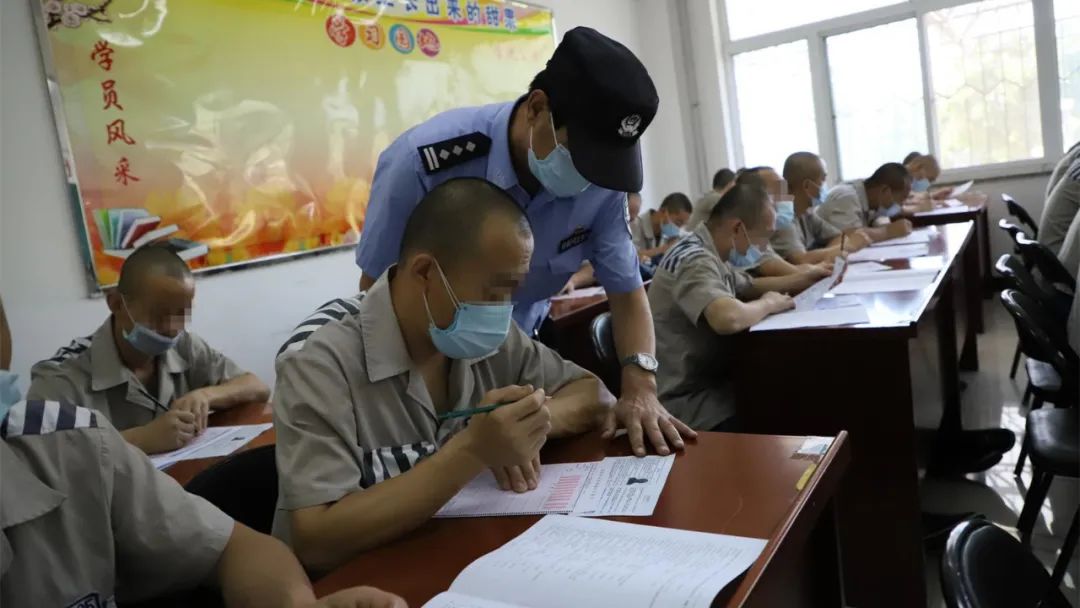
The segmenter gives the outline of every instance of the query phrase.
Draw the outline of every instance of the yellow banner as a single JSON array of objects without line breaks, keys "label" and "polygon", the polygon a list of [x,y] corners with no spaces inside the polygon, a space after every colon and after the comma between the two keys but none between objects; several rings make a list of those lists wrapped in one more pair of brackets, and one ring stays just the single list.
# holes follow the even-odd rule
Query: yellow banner
[{"label": "yellow banner", "polygon": [[516,3],[473,0],[91,0],[81,2],[45,0],[40,7],[43,48],[71,191],[77,200],[93,280],[100,288],[116,283],[123,259],[142,243],[168,240],[198,270],[351,244],[362,229],[375,164],[381,151],[401,132],[439,112],[457,107],[509,100],[521,95],[555,49],[551,11]]}]

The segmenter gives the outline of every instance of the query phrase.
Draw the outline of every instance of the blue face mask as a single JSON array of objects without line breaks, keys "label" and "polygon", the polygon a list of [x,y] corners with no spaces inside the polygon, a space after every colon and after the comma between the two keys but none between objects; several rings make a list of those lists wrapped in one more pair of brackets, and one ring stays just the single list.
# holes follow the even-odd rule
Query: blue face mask
[{"label": "blue face mask", "polygon": [[172,338],[158,333],[134,320],[126,304],[126,300],[122,299],[124,309],[133,324],[133,330],[124,332],[124,337],[135,349],[148,356],[155,357],[165,353],[176,346],[183,334],[183,330]]},{"label": "blue face mask", "polygon": [[902,212],[902,207],[899,203],[893,202],[889,207],[882,209],[878,209],[879,216],[883,217],[894,218]]},{"label": "blue face mask", "polygon": [[[585,190],[591,184],[577,170],[573,164],[570,152],[566,147],[556,141],[556,147],[543,159],[537,158],[532,145],[532,132],[530,129],[530,137],[528,153],[528,163],[530,170],[544,188],[557,197],[562,198],[575,196]],[[549,119],[552,129],[554,139],[556,135],[553,120],[549,113]]]},{"label": "blue face mask", "polygon": [[775,227],[777,230],[785,228],[793,223],[795,218],[795,210],[793,201],[780,201],[775,203],[776,215],[776,220]]},{"label": "blue face mask", "polygon": [[[758,246],[750,242],[746,253],[740,253],[735,245],[733,237],[731,250],[729,254],[728,262],[737,268],[749,268],[757,265],[764,254]],[[747,237],[749,242],[749,235]]]},{"label": "blue face mask", "polygon": [[661,226],[661,234],[663,237],[668,239],[673,238],[680,236],[681,232],[679,227],[674,224],[670,222],[664,222]]},{"label": "blue face mask", "polygon": [[20,390],[17,385],[18,375],[6,370],[0,370],[0,421],[6,417],[8,410],[22,399]]},{"label": "blue face mask", "polygon": [[825,200],[828,197],[829,189],[826,183],[823,182],[820,186],[819,192],[818,196],[812,199],[812,205],[815,207],[820,206]]},{"label": "blue face mask", "polygon": [[458,300],[437,262],[436,263],[442,282],[456,309],[451,324],[445,329],[438,328],[434,323],[425,293],[424,302],[429,318],[429,334],[435,347],[446,356],[455,359],[466,359],[482,357],[495,351],[503,344],[510,328],[513,310],[513,303],[463,303]]},{"label": "blue face mask", "polygon": [[928,179],[924,178],[920,178],[913,181],[912,186],[912,192],[925,192],[929,190],[931,183]]}]

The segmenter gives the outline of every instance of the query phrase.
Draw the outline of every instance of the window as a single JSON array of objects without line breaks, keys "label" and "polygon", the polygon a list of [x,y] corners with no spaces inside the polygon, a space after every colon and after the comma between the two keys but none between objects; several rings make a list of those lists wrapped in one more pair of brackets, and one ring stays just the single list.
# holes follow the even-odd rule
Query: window
[{"label": "window", "polygon": [[925,16],[941,164],[943,168],[965,167],[1043,157],[1032,7],[1030,0],[994,0],[931,12]]},{"label": "window", "polygon": [[731,85],[727,92],[735,134],[733,156],[737,165],[776,164],[796,149],[818,150],[842,180],[863,177],[882,163],[899,160],[911,150],[935,153],[950,181],[1048,170],[1070,145],[1080,140],[1080,0],[829,0],[821,3],[802,0],[714,0],[727,26],[718,32]]},{"label": "window", "polygon": [[[846,179],[869,176],[884,162],[902,160],[910,151],[927,151],[926,128],[917,28],[914,18],[827,38],[827,51],[839,154],[839,172]],[[887,48],[889,69],[882,69],[882,54]]]},{"label": "window", "polygon": [[804,40],[793,43],[771,47],[735,56],[734,62],[740,130],[744,156],[744,166],[771,165],[779,171],[788,154],[800,149],[817,150],[817,141],[807,44]]},{"label": "window", "polygon": [[1064,147],[1068,148],[1080,140],[1080,0],[1055,0],[1054,5],[1061,100],[1062,127]]},{"label": "window", "polygon": [[897,3],[903,0],[825,0],[816,2],[805,0],[726,0],[730,39],[734,40],[781,30]]}]

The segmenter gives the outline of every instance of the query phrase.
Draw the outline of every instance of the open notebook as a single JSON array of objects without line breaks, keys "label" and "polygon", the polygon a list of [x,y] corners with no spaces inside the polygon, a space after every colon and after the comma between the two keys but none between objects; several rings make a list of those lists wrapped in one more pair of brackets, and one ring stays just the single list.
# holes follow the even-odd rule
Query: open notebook
[{"label": "open notebook", "polygon": [[512,541],[475,561],[459,574],[448,591],[433,598],[423,608],[562,608],[572,606],[634,608],[677,606],[682,608],[709,607],[716,594],[753,564],[767,544],[765,540],[664,528],[604,520],[548,515]]}]

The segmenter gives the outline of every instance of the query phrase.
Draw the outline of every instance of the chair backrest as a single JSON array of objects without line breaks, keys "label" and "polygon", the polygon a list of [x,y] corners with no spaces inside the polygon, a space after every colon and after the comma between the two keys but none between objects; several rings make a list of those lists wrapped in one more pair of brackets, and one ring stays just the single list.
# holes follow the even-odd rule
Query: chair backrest
[{"label": "chair backrest", "polygon": [[1050,589],[1051,577],[1037,557],[1014,537],[995,525],[984,520],[970,520],[956,526],[950,534],[941,563],[942,592],[948,608],[1034,608],[1040,605],[1044,608],[1067,608],[1072,606],[1059,589]]},{"label": "chair backrest", "polygon": [[275,459],[275,449],[272,444],[241,452],[210,467],[193,478],[185,487],[188,492],[203,497],[234,519],[259,532],[270,534],[278,495],[278,478]]},{"label": "chair backrest", "polygon": [[[1017,290],[1010,289],[1002,292],[1000,297],[1003,305],[1013,318],[1019,338],[1021,350],[1028,357],[1049,363],[1059,375],[1062,381],[1061,395],[1071,402],[1077,398],[1078,376],[1080,372],[1080,359],[1067,341],[1065,326],[1061,321],[1054,318],[1034,298]],[[1054,403],[1060,407],[1070,403]]]},{"label": "chair backrest", "polygon": [[1005,203],[1009,214],[1017,218],[1024,227],[1037,239],[1038,234],[1038,225],[1024,207],[1018,203],[1010,195],[1002,193],[1001,198]]},{"label": "chair backrest", "polygon": [[590,336],[596,357],[606,367],[614,366],[618,368],[619,362],[614,337],[610,312],[604,312],[593,319],[590,326]]},{"label": "chair backrest", "polygon": [[1017,235],[1024,234],[1023,229],[1005,218],[1001,218],[998,223],[998,227],[1009,235],[1010,238],[1015,244],[1017,239]]},{"label": "chair backrest", "polygon": [[1003,254],[997,261],[994,269],[1011,283],[1011,287],[1029,296],[1043,304],[1046,308],[1050,308],[1050,303],[1057,294],[1048,290],[1033,276],[1021,259],[1014,254]]},{"label": "chair backrest", "polygon": [[1044,280],[1052,284],[1062,285],[1075,294],[1076,280],[1052,251],[1041,243],[1020,233],[1016,238],[1016,242],[1026,263],[1035,268]]}]

